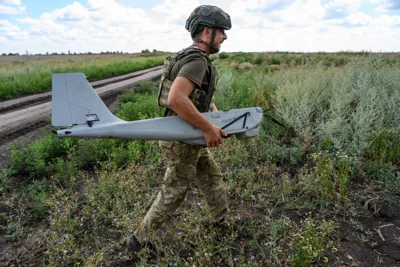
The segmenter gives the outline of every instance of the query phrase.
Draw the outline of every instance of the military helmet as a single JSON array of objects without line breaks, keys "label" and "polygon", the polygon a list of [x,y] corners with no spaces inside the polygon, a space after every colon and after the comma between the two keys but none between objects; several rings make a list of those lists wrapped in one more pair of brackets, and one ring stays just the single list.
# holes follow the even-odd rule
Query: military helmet
[{"label": "military helmet", "polygon": [[196,8],[190,15],[186,22],[185,28],[192,34],[197,33],[201,28],[198,26],[203,26],[213,28],[221,28],[227,30],[231,29],[231,20],[229,15],[220,8],[215,6],[209,5],[203,5]]}]

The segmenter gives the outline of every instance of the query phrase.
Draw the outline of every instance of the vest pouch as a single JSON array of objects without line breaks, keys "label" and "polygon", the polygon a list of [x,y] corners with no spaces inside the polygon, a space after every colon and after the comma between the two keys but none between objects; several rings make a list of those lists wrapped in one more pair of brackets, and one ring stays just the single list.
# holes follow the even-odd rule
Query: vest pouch
[{"label": "vest pouch", "polygon": [[168,79],[163,79],[161,83],[160,84],[160,88],[158,98],[158,105],[161,107],[165,107],[169,108],[168,103],[168,96],[173,82]]}]

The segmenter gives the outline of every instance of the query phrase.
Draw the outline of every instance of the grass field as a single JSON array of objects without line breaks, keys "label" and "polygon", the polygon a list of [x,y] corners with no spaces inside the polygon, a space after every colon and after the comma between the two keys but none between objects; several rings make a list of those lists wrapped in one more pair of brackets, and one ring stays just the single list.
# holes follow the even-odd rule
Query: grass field
[{"label": "grass field", "polygon": [[[219,71],[220,77],[215,102],[220,109],[260,106],[272,117],[286,126],[282,127],[269,120],[263,121],[260,135],[256,138],[241,141],[226,139],[221,147],[212,151],[225,177],[231,211],[224,229],[209,227],[207,223],[208,207],[194,184],[181,208],[159,229],[154,231],[153,242],[158,247],[158,254],[154,255],[146,249],[136,254],[128,253],[125,248],[126,239],[141,221],[161,186],[165,169],[157,141],[139,141],[82,139],[59,139],[52,134],[38,140],[12,143],[8,149],[11,156],[8,166],[0,171],[0,231],[15,249],[7,258],[7,264],[43,266],[348,266],[396,266],[400,261],[397,257],[399,232],[395,232],[400,222],[400,112],[400,80],[399,55],[359,53],[316,54],[268,53],[222,53],[211,58]],[[135,92],[128,92],[120,97],[121,105],[116,114],[124,120],[136,120],[161,116],[162,111],[157,108],[157,83],[143,82]],[[382,219],[388,232],[384,232],[386,242],[381,241],[376,229],[380,229]]]},{"label": "grass field", "polygon": [[87,76],[90,81],[98,80],[120,75],[135,71],[152,67],[162,64],[165,57],[162,53],[151,53],[149,54],[107,54],[101,55],[97,54],[87,55],[60,55],[38,56],[0,56],[0,101],[11,99],[27,95],[35,94],[51,90],[51,73],[82,72]]}]

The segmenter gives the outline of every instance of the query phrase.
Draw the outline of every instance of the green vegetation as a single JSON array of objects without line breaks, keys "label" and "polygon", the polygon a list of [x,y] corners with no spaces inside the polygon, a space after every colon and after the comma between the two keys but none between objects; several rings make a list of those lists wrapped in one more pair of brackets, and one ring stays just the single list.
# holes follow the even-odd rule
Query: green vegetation
[{"label": "green vegetation", "polygon": [[103,56],[83,57],[69,56],[59,57],[58,60],[28,61],[17,60],[9,63],[0,65],[1,78],[0,81],[0,101],[16,98],[22,96],[50,91],[51,89],[51,74],[54,73],[80,72],[84,73],[90,81],[94,81],[128,73],[131,72],[156,66],[163,63],[165,56],[159,55],[142,57],[136,56],[113,56],[115,57]]},{"label": "green vegetation", "polygon": [[[125,248],[126,239],[137,226],[150,206],[162,183],[165,170],[157,142],[152,141],[60,139],[50,135],[30,143],[14,143],[8,148],[11,155],[9,165],[0,172],[1,203],[8,209],[0,215],[0,232],[22,249],[37,246],[42,249],[24,254],[12,254],[9,259],[11,264],[58,266],[118,266],[122,265],[157,266],[328,266],[339,263],[340,255],[351,255],[351,251],[341,247],[341,224],[355,226],[359,242],[372,243],[368,238],[371,234],[362,232],[362,219],[379,211],[379,207],[386,206],[396,208],[400,206],[400,140],[399,135],[400,77],[398,61],[387,61],[386,55],[342,52],[337,54],[247,53],[226,54],[213,59],[220,76],[215,102],[221,110],[260,105],[270,116],[285,124],[284,128],[267,119],[262,123],[260,134],[257,138],[240,141],[226,138],[222,147],[212,151],[225,176],[231,208],[231,214],[223,228],[214,228],[207,225],[208,208],[196,186],[189,192],[185,203],[167,223],[154,233],[153,241],[160,251],[155,257],[146,249],[136,254],[128,253]],[[145,82],[136,91],[128,92],[120,96],[121,105],[116,114],[127,121],[161,116],[163,110],[157,108],[157,84]],[[34,233],[36,244],[28,235]],[[46,229],[40,229],[41,223],[46,223]],[[357,260],[353,259],[352,265],[357,267]],[[244,63],[251,67],[240,68]]]}]

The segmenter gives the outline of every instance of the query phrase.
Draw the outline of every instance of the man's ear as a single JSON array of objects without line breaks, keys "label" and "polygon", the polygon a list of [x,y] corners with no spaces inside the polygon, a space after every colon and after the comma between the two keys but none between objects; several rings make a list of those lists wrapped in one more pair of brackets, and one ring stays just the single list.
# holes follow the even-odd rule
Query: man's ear
[{"label": "man's ear", "polygon": [[211,36],[212,32],[212,28],[206,27],[205,26],[203,33],[207,36]]}]

